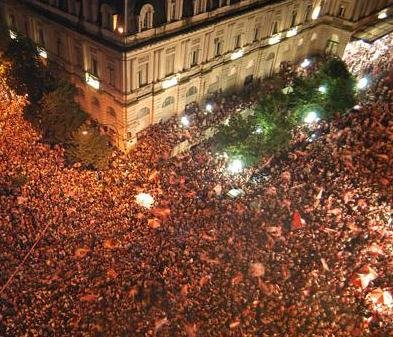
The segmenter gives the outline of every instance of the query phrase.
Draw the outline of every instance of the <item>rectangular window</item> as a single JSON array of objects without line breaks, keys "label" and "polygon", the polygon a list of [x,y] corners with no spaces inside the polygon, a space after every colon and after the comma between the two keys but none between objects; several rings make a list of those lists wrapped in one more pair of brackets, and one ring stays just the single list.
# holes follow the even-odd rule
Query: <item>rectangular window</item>
[{"label": "rectangular window", "polygon": [[166,55],[165,64],[165,72],[166,76],[171,75],[174,73],[175,58],[175,54],[168,54],[170,55]]},{"label": "rectangular window", "polygon": [[24,23],[25,29],[25,33],[27,37],[30,37],[30,34],[29,23],[26,19]]},{"label": "rectangular window", "polygon": [[237,49],[241,47],[241,34],[239,34],[235,36],[234,41],[234,49]]},{"label": "rectangular window", "polygon": [[342,5],[341,4],[339,8],[338,17],[344,18],[343,17],[345,16],[346,8]]},{"label": "rectangular window", "polygon": [[110,62],[107,67],[108,73],[108,81],[111,86],[115,86],[115,68],[114,64]]},{"label": "rectangular window", "polygon": [[279,22],[275,21],[272,23],[271,34],[272,35],[274,35],[278,33],[278,23]]},{"label": "rectangular window", "polygon": [[39,27],[38,30],[38,44],[43,47],[45,47],[45,43],[44,32],[42,27]]},{"label": "rectangular window", "polygon": [[197,65],[199,60],[199,49],[195,49],[194,50],[193,49],[191,53],[191,57],[190,66],[192,67]]},{"label": "rectangular window", "polygon": [[258,26],[257,25],[254,29],[254,36],[253,41],[258,41],[260,37],[260,27]]},{"label": "rectangular window", "polygon": [[98,77],[98,65],[97,56],[95,55],[91,55],[91,68],[90,70],[91,74]]},{"label": "rectangular window", "polygon": [[144,64],[139,65],[138,72],[138,81],[139,87],[141,87],[147,84],[148,80],[148,63],[144,63]]},{"label": "rectangular window", "polygon": [[215,47],[214,52],[214,54],[216,57],[221,55],[222,54],[222,50],[223,42],[221,39],[222,38],[215,38],[214,43]]},{"label": "rectangular window", "polygon": [[62,55],[63,57],[62,53],[63,49],[62,46],[62,42],[61,38],[57,38],[56,43],[56,49],[57,55],[61,57]]},{"label": "rectangular window", "polygon": [[313,8],[312,4],[308,4],[306,9],[305,22],[309,22],[311,20],[312,16],[312,6]]},{"label": "rectangular window", "polygon": [[82,47],[78,45],[76,46],[75,47],[75,61],[76,65],[80,68],[83,68],[83,56]]},{"label": "rectangular window", "polygon": [[292,28],[296,26],[297,22],[297,11],[295,10],[292,12],[291,23],[290,27]]}]

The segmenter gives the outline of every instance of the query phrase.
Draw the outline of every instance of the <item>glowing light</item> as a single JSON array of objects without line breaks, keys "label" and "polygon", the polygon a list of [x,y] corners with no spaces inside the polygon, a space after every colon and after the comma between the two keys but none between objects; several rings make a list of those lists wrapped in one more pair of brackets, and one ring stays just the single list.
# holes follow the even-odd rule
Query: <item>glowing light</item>
[{"label": "glowing light", "polygon": [[273,45],[279,43],[281,40],[281,36],[278,34],[270,38],[268,42],[270,44],[268,45]]},{"label": "glowing light", "polygon": [[172,77],[172,78],[165,80],[162,82],[162,88],[165,89],[172,87],[178,84],[178,80],[177,77]]},{"label": "glowing light", "polygon": [[83,132],[82,130],[82,135],[87,135],[88,133],[88,131],[84,130]]},{"label": "glowing light", "polygon": [[121,26],[120,25],[117,29],[120,34],[123,34],[124,30],[125,29]]},{"label": "glowing light", "polygon": [[365,77],[364,77],[360,79],[357,84],[357,88],[361,90],[365,89],[368,85],[368,79]]},{"label": "glowing light", "polygon": [[311,61],[310,60],[306,58],[300,65],[302,68],[306,68],[310,66],[311,65]]},{"label": "glowing light", "polygon": [[327,92],[327,86],[325,85],[321,85],[318,89],[318,91],[324,94],[328,93]]},{"label": "glowing light", "polygon": [[381,19],[386,19],[388,16],[387,11],[385,10],[383,11],[381,11],[378,15],[378,19],[383,20]]},{"label": "glowing light", "polygon": [[9,29],[9,34],[11,39],[16,39],[17,37],[17,35],[14,31],[10,30]]},{"label": "glowing light", "polygon": [[321,7],[322,6],[316,6],[314,10],[313,9],[312,17],[311,15],[312,20],[314,20],[318,19],[319,15],[320,15]]},{"label": "glowing light", "polygon": [[355,110],[360,110],[361,108],[361,106],[360,105],[356,105],[352,108]]},{"label": "glowing light", "polygon": [[40,47],[37,47],[37,51],[39,55],[40,56],[45,59],[47,59],[48,55],[47,56],[47,52],[44,48]]},{"label": "glowing light", "polygon": [[315,133],[313,134],[309,137],[308,141],[311,143],[317,138],[316,134]]},{"label": "glowing light", "polygon": [[181,123],[184,127],[188,127],[190,124],[189,119],[185,116],[183,116],[180,121]]},{"label": "glowing light", "polygon": [[212,112],[213,111],[213,107],[212,104],[208,103],[206,106],[206,111],[208,112]]},{"label": "glowing light", "polygon": [[135,199],[137,204],[143,207],[147,208],[151,208],[154,202],[154,198],[149,194],[145,193],[140,193],[136,195]]},{"label": "glowing light", "polygon": [[91,74],[87,72],[85,74],[85,79],[87,84],[93,88],[97,90],[100,88],[100,81],[96,77]]},{"label": "glowing light", "polygon": [[244,54],[244,50],[242,49],[240,49],[232,53],[230,58],[232,59],[230,60],[235,60],[241,58]]},{"label": "glowing light", "polygon": [[228,166],[228,172],[232,174],[240,173],[243,169],[243,162],[239,159],[234,159]]},{"label": "glowing light", "polygon": [[316,112],[315,111],[311,111],[311,113],[310,111],[304,119],[304,122],[308,124],[311,124],[319,121],[319,118]]},{"label": "glowing light", "polygon": [[298,32],[297,27],[295,27],[287,31],[286,36],[287,37],[289,38],[290,37],[296,36]]}]

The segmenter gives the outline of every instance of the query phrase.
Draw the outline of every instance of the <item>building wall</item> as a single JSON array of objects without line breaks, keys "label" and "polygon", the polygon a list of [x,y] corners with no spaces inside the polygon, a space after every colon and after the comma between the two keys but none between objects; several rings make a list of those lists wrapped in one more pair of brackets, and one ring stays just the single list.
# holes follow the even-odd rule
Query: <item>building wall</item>
[{"label": "building wall", "polygon": [[[58,68],[59,75],[68,76],[79,89],[78,101],[83,108],[108,129],[117,145],[125,150],[135,142],[138,133],[151,124],[183,112],[186,105],[193,101],[202,102],[211,92],[241,89],[247,77],[251,76],[255,79],[269,77],[285,61],[297,61],[309,55],[322,53],[326,51],[342,55],[358,19],[373,15],[382,8],[390,4],[392,0],[374,1],[372,6],[369,1],[322,1],[285,1],[258,6],[250,10],[245,10],[259,1],[248,0],[237,2],[229,6],[224,2],[212,12],[205,12],[209,2],[201,3],[202,12],[182,19],[186,10],[181,1],[177,5],[172,19],[169,12],[161,16],[160,26],[123,35],[123,45],[119,41],[119,27],[132,31],[126,24],[137,19],[134,13],[128,16],[121,12],[122,6],[117,9],[101,3],[96,5],[97,13],[111,12],[110,21],[104,23],[103,16],[87,14],[82,18],[84,26],[78,26],[75,15],[65,14],[55,6],[51,15],[71,17],[67,24],[56,22],[42,12],[23,5],[17,5],[13,0],[2,0],[2,6],[11,29],[16,32],[27,35],[48,52],[49,63],[55,63]],[[86,84],[86,73],[92,74],[101,83],[98,91]],[[139,3],[133,10],[142,10],[144,3]],[[48,11],[57,4],[54,0],[52,6],[43,4]]]}]

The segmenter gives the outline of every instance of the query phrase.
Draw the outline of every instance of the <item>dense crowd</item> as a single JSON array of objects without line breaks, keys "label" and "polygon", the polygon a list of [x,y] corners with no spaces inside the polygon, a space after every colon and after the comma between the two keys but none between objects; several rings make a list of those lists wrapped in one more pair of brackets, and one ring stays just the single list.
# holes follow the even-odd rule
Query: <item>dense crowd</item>
[{"label": "dense crowd", "polygon": [[[372,87],[356,110],[329,123],[321,122],[311,130],[299,130],[288,153],[264,159],[260,165],[235,175],[228,173],[226,157],[211,152],[211,143],[205,142],[176,158],[161,156],[181,139],[202,131],[179,128],[178,119],[153,127],[146,133],[146,139],[129,157],[114,155],[109,170],[95,172],[65,165],[61,147],[50,148],[23,118],[21,112],[26,99],[18,97],[0,97],[0,108],[14,113],[1,121],[0,140],[0,287],[5,284],[36,240],[40,240],[13,280],[0,295],[0,336],[254,336],[278,337],[293,336],[360,336],[381,337],[393,336],[393,310],[388,296],[393,292],[393,232],[392,213],[393,191],[393,104],[387,95],[392,88],[381,79],[388,89],[382,91],[379,82]],[[215,112],[207,115],[194,106],[189,118],[206,119],[205,127],[220,122],[235,112],[255,104],[256,97],[233,96],[223,99],[218,96],[211,99]],[[151,209],[137,205],[134,197],[141,192],[150,193],[155,201]],[[241,188],[245,194],[234,199],[226,194],[232,188]],[[373,69],[384,55],[375,60],[369,58],[362,68]],[[362,50],[346,58],[351,65],[364,54]]]}]

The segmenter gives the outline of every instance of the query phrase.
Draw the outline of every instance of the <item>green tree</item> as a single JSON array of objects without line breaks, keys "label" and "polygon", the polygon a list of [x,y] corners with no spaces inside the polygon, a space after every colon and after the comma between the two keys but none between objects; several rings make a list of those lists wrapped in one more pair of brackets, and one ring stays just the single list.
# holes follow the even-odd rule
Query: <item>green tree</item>
[{"label": "green tree", "polygon": [[107,137],[100,134],[97,129],[85,123],[80,128],[73,133],[70,144],[66,150],[67,159],[72,162],[78,162],[87,167],[93,167],[97,169],[102,169],[106,168],[112,151]]},{"label": "green tree", "polygon": [[356,101],[356,81],[355,79],[348,69],[346,63],[342,60],[334,57],[324,64],[318,73],[317,76],[320,82],[326,83],[327,90],[323,106],[324,110],[322,117],[328,119],[332,117],[336,113],[343,113],[348,109],[354,106]]},{"label": "green tree", "polygon": [[36,47],[30,39],[22,37],[18,37],[17,39],[14,39],[9,42],[8,48],[4,55],[5,59],[8,59],[11,63],[7,77],[8,85],[15,90],[17,94],[21,95],[28,94],[30,101],[37,102],[42,96],[45,86],[44,78],[45,76],[45,72],[37,51]]},{"label": "green tree", "polygon": [[40,116],[41,126],[44,136],[44,138],[53,143],[66,143],[70,138],[73,132],[79,128],[86,119],[87,115],[80,108],[78,104],[74,100],[76,92],[75,87],[66,82],[61,82],[57,88],[51,92],[45,93],[40,102],[41,110],[39,113]]},{"label": "green tree", "polygon": [[8,45],[10,40],[10,37],[8,29],[3,20],[0,13],[0,54],[8,49]]}]

